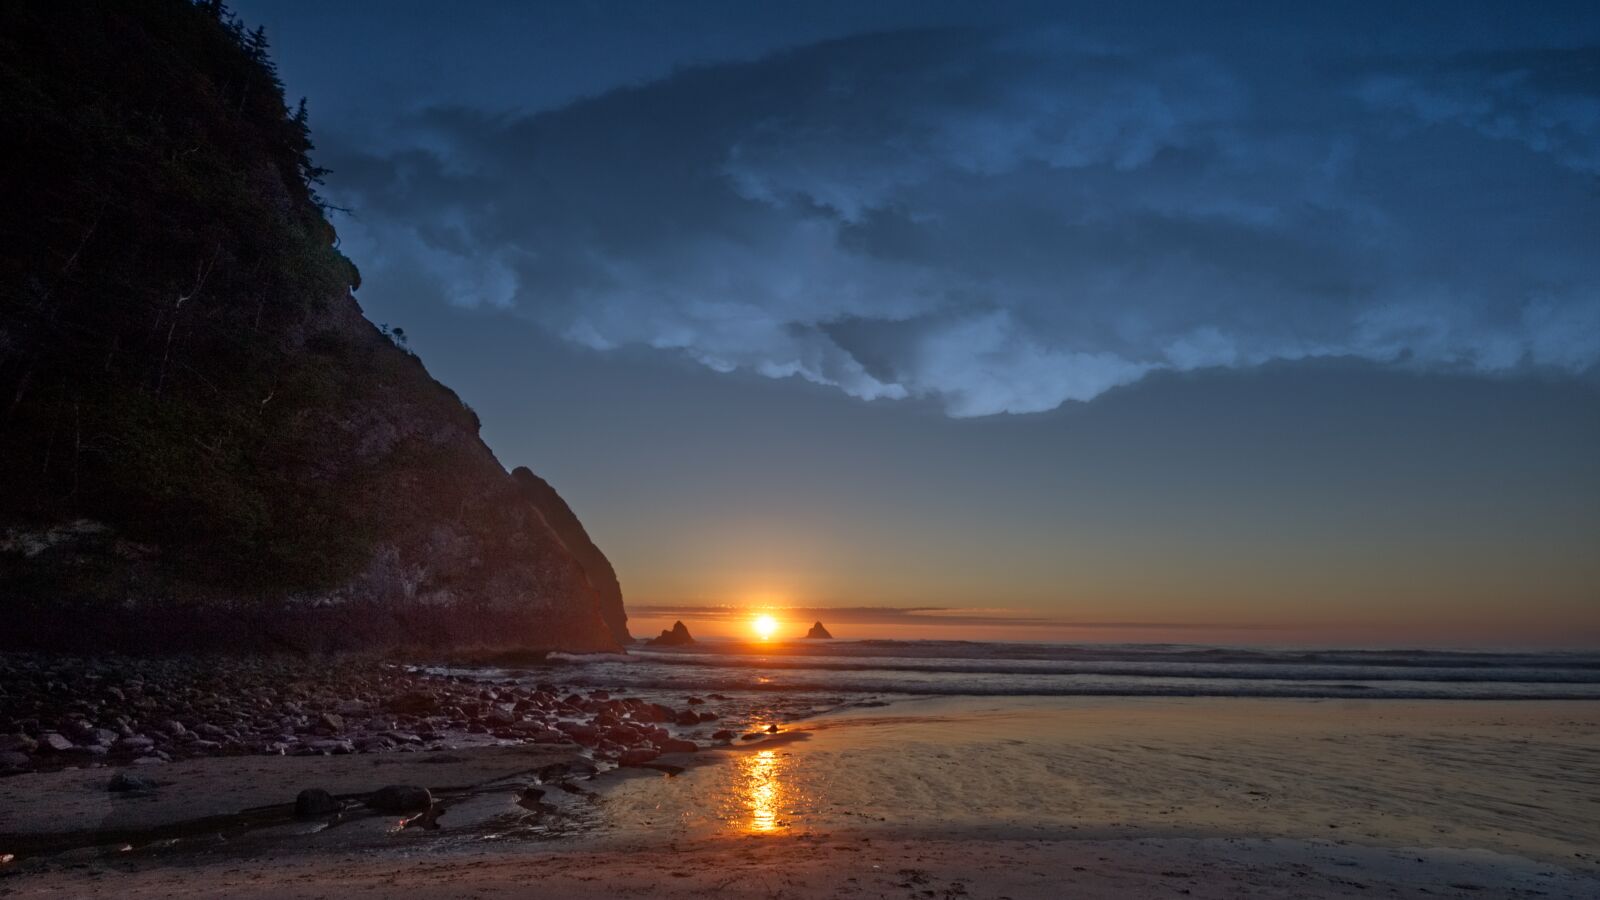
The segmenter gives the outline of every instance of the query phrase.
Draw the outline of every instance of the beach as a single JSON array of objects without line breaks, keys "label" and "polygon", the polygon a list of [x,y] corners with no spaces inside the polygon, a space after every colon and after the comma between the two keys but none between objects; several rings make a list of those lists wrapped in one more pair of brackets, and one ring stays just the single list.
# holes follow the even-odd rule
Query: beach
[{"label": "beach", "polygon": [[[624,768],[571,780],[532,813],[515,801],[538,778],[517,761],[504,774],[482,776],[469,801],[444,811],[435,830],[370,826],[264,835],[156,855],[105,847],[37,863],[0,882],[10,896],[408,896],[608,896],[869,897],[1379,896],[1383,895],[1591,897],[1600,889],[1600,712],[1591,702],[951,696],[908,699],[779,724],[779,731],[695,754],[665,755],[663,769]],[[75,775],[58,771],[5,780],[8,803],[27,803],[19,783],[27,780],[66,811]],[[441,774],[483,753],[536,752],[483,748],[452,752]],[[257,768],[307,762],[266,758]],[[224,759],[175,764],[202,767],[233,763]]]}]

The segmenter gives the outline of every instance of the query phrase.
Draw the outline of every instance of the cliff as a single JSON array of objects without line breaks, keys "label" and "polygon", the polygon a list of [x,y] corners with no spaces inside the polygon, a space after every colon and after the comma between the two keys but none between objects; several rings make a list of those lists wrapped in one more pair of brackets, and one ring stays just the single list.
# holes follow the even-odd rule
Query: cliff
[{"label": "cliff", "polygon": [[516,467],[511,475],[524,496],[540,510],[545,520],[557,534],[567,549],[580,563],[599,598],[600,612],[612,635],[619,644],[626,645],[633,640],[626,626],[627,617],[623,603],[620,585],[610,562],[593,542],[579,519],[564,500],[549,484],[526,467]]},{"label": "cliff", "polygon": [[0,644],[155,651],[201,647],[325,650],[365,648],[617,650],[627,630],[615,574],[565,503],[537,476],[511,477],[478,436],[478,418],[394,336],[366,321],[351,292],[360,282],[320,204],[305,110],[287,108],[261,32],[247,32],[217,4],[166,0],[7,5],[0,13],[0,147],[10,161],[0,179],[0,447]]}]

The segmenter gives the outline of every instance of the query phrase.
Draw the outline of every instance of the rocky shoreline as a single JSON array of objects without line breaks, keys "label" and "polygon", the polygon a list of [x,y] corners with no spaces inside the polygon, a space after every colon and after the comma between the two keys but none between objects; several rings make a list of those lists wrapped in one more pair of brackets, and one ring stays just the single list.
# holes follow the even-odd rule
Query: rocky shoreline
[{"label": "rocky shoreline", "polygon": [[580,693],[551,682],[528,684],[509,677],[496,682],[369,658],[204,657],[80,657],[23,653],[0,653],[0,777],[36,771],[105,766],[152,766],[190,758],[246,755],[305,756],[412,752],[478,746],[546,745],[581,750],[601,764],[644,765],[663,753],[694,752],[704,740],[725,743],[736,736],[723,728],[707,735],[719,717],[700,697],[688,697],[680,709],[595,689]]}]

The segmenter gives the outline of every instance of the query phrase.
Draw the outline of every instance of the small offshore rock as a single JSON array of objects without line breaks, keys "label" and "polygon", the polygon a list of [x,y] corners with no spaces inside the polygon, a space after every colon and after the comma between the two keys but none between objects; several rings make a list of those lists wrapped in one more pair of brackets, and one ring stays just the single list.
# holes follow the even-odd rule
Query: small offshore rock
[{"label": "small offshore rock", "polygon": [[301,819],[319,817],[339,812],[343,805],[327,791],[319,788],[308,788],[298,793],[294,807],[294,817]]},{"label": "small offshore rock", "polygon": [[433,799],[429,790],[424,787],[405,785],[389,785],[372,794],[365,803],[368,807],[381,812],[403,813],[424,811],[431,807]]}]

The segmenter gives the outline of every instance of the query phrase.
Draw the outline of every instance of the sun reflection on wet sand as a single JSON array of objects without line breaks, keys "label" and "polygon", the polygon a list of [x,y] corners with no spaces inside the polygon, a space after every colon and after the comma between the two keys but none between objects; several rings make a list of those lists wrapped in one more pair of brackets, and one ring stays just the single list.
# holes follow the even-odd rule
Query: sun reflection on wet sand
[{"label": "sun reflection on wet sand", "polygon": [[772,832],[786,825],[778,818],[779,806],[784,798],[783,784],[780,777],[781,760],[773,750],[761,750],[740,759],[740,764],[743,771],[746,803],[750,811],[749,831],[760,833]]}]

